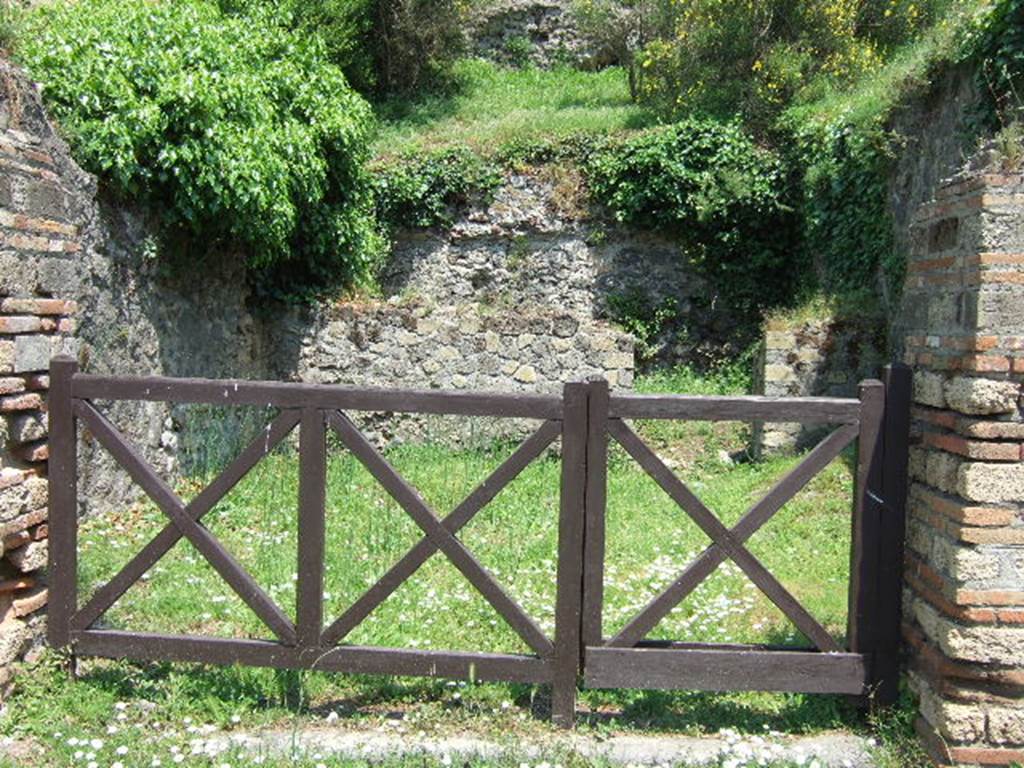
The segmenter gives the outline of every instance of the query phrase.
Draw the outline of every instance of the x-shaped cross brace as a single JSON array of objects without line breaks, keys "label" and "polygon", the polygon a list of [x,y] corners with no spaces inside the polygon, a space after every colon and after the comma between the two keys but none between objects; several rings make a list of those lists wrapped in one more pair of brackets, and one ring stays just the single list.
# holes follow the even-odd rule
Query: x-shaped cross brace
[{"label": "x-shaped cross brace", "polygon": [[653,627],[717,568],[727,558],[733,560],[762,592],[822,651],[837,652],[843,650],[835,640],[743,545],[763,524],[847,446],[858,434],[858,425],[846,425],[838,429],[818,445],[803,462],[783,479],[730,530],[709,510],[636,434],[626,423],[618,418],[608,421],[608,432],[684,511],[688,514],[713,542],[681,575],[605,645],[612,647],[632,647],[642,640]]},{"label": "x-shaped cross brace", "polygon": [[187,538],[233,590],[278,637],[285,644],[296,644],[295,626],[273,601],[209,531],[199,522],[240,480],[264,456],[276,447],[298,423],[299,415],[296,411],[284,411],[208,486],[187,505],[152,469],[137,450],[107,419],[88,402],[74,401],[75,414],[85,423],[96,438],[171,521],[159,534],[106,584],[98,590],[87,604],[72,617],[71,628],[78,630],[88,629],[118,598],[183,537]]},{"label": "x-shaped cross brace", "polygon": [[422,530],[425,536],[365,594],[321,635],[322,645],[334,645],[356,626],[436,551],[440,550],[533,650],[542,657],[550,656],[554,650],[553,645],[534,622],[504,590],[455,535],[484,506],[548,446],[561,431],[558,422],[547,422],[518,449],[443,521],[438,519],[416,490],[404,480],[344,413],[331,412],[326,421],[349,449]]}]

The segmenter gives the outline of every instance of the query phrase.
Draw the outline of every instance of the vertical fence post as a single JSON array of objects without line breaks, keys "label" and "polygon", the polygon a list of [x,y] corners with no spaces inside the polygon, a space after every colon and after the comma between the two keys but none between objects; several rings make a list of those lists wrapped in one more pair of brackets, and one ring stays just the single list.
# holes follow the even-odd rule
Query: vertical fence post
[{"label": "vertical fence post", "polygon": [[608,440],[607,425],[609,398],[608,382],[602,378],[595,378],[590,381],[588,412],[586,463],[584,561],[583,592],[583,615],[581,629],[581,653],[585,653],[585,647],[602,645],[603,640],[603,625],[602,621],[604,574],[605,528]]},{"label": "vertical fence post", "polygon": [[856,484],[853,515],[848,617],[848,645],[852,652],[870,655],[875,651],[877,636],[876,603],[878,595],[878,567],[882,498],[882,423],[885,395],[884,385],[879,380],[861,382],[859,390],[861,406],[857,459]]},{"label": "vertical fence post", "polygon": [[883,425],[882,498],[878,563],[878,594],[873,617],[877,625],[875,655],[872,667],[872,682],[876,705],[894,704],[898,698],[900,659],[899,655],[902,617],[902,585],[909,453],[910,407],[912,396],[912,370],[901,364],[886,366],[883,376],[886,393]]},{"label": "vertical fence post", "polygon": [[49,458],[48,463],[48,520],[49,530],[48,553],[48,577],[49,585],[47,629],[49,644],[55,648],[66,647],[70,641],[70,621],[77,608],[77,442],[75,418],[72,403],[72,378],[78,369],[77,362],[69,356],[59,356],[50,361],[50,387],[48,397]]},{"label": "vertical fence post", "polygon": [[313,657],[304,659],[308,664],[318,656],[323,622],[323,594],[325,542],[326,445],[324,413],[315,408],[303,408],[300,420],[298,546],[296,605],[297,642],[300,649]]},{"label": "vertical fence post", "polygon": [[563,418],[561,444],[561,476],[556,603],[556,615],[552,683],[552,721],[560,727],[571,728],[575,721],[576,688],[580,663],[580,629],[582,609],[584,512],[585,500],[589,385],[582,383],[568,383],[563,389]]}]

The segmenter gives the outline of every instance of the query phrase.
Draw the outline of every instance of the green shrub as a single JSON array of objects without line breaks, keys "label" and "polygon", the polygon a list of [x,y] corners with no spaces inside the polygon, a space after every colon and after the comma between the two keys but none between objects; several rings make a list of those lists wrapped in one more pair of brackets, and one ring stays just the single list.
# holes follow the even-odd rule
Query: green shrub
[{"label": "green shrub", "polygon": [[796,0],[760,4],[746,0],[657,0],[661,12],[650,14],[657,30],[639,55],[642,76],[639,95],[671,114],[696,111],[726,117],[738,114],[759,127],[768,127],[774,116],[795,99],[807,99],[823,87],[848,84],[879,67],[891,51],[907,41],[936,16],[942,0]]},{"label": "green shrub", "polygon": [[146,203],[160,218],[167,240],[203,254],[245,252],[248,265],[258,271],[287,270],[291,286],[366,279],[379,244],[372,217],[371,187],[364,169],[371,118],[368,105],[351,90],[340,70],[329,63],[317,38],[286,32],[268,13],[256,12],[243,18],[224,14],[213,4],[199,0],[154,3],[147,0],[81,0],[44,5],[31,15],[18,54],[31,73],[45,84],[44,96],[70,138],[76,158],[120,197]]},{"label": "green shrub", "polygon": [[756,146],[740,128],[707,120],[691,119],[608,145],[594,154],[586,164],[587,181],[595,200],[608,206],[620,222],[663,229],[675,235],[684,250],[711,283],[711,287],[739,311],[754,311],[788,299],[805,270],[798,257],[796,220],[790,198],[791,186],[785,165],[776,154]]},{"label": "green shrub", "polygon": [[278,23],[287,28],[299,31],[302,35],[315,35],[321,39],[329,59],[343,70],[350,83],[358,90],[365,92],[373,89],[375,82],[373,55],[367,41],[372,40],[372,26],[373,0],[218,0],[219,5],[225,13],[246,14],[272,11]]},{"label": "green shrub", "polygon": [[1006,126],[1024,118],[1024,0],[1000,0],[980,27],[974,45],[979,61],[981,88],[991,96],[990,128],[1000,122]]},{"label": "green shrub", "polygon": [[375,170],[374,183],[379,219],[392,227],[427,227],[449,223],[453,212],[457,207],[464,205],[475,195],[486,195],[500,185],[501,175],[497,166],[466,148],[454,148],[421,155],[401,155]]},{"label": "green shrub", "polygon": [[317,37],[321,39],[329,59],[343,69],[353,86],[363,93],[405,93],[444,86],[449,83],[453,64],[466,49],[459,0],[217,0],[226,12],[241,14],[270,14],[280,24],[304,37]]}]

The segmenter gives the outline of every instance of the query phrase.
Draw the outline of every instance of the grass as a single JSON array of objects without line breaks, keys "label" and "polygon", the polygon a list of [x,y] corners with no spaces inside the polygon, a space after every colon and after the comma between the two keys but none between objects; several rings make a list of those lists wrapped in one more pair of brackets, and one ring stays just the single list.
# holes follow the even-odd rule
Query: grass
[{"label": "grass", "polygon": [[549,138],[578,133],[610,133],[647,127],[657,122],[654,113],[631,102],[624,73],[616,67],[595,71],[581,71],[567,66],[549,70],[505,68],[483,60],[467,59],[455,65],[456,86],[447,94],[429,94],[415,101],[405,97],[378,104],[379,129],[374,146],[376,155],[391,155],[460,145],[480,150],[489,150],[513,140]]},{"label": "grass", "polygon": [[[47,653],[21,676],[0,722],[0,732],[32,752],[32,765],[153,765],[152,759],[203,766],[248,764],[243,754],[192,755],[193,742],[208,733],[303,728],[334,712],[344,725],[434,735],[470,732],[503,742],[551,736],[544,694],[531,686],[406,679],[191,665],[82,660],[79,680],[70,681],[55,653]],[[695,734],[731,729],[747,734],[811,732],[868,725],[842,697],[749,693],[583,691],[579,730],[598,735],[634,730]],[[615,631],[707,544],[706,538],[624,454],[613,450],[610,462],[605,631]],[[750,540],[751,549],[829,629],[841,637],[845,624],[849,538],[850,456],[837,460]],[[548,633],[553,627],[558,461],[552,454],[539,459],[464,529],[461,538]],[[330,620],[419,538],[415,527],[355,460],[334,445],[328,467],[328,556],[325,611]],[[435,555],[346,641],[404,647],[520,651],[525,646],[440,555]],[[294,618],[296,460],[294,447],[287,445],[261,463],[207,518],[209,528]],[[106,624],[141,631],[163,630],[225,636],[265,636],[269,634],[187,543],[180,543],[107,613]],[[723,520],[732,524],[797,458],[733,462],[722,454],[741,454],[747,433],[742,425],[637,424],[644,436]],[[661,623],[651,636],[686,640],[803,643],[794,630],[733,566],[725,566]],[[446,513],[510,451],[512,446],[481,437],[471,450],[409,444],[392,447],[387,456],[441,514]],[[114,573],[165,521],[150,505],[142,504],[82,521],[80,586],[86,594]],[[742,385],[726,376],[710,383],[685,370],[641,380],[643,391],[701,389],[727,393]],[[264,765],[359,765],[342,760],[267,757]],[[202,482],[181,485],[183,497],[194,496]],[[551,753],[569,767],[575,757]]]}]

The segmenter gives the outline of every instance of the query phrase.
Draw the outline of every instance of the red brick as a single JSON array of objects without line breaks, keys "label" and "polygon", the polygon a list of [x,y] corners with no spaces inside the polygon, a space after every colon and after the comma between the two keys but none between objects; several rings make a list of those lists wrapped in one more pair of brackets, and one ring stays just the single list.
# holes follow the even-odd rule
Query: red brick
[{"label": "red brick", "polygon": [[75,304],[61,299],[45,298],[7,298],[0,301],[0,313],[11,314],[42,315],[63,315],[69,313],[69,305]]},{"label": "red brick", "polygon": [[1017,520],[1017,512],[1012,509],[969,505],[950,497],[946,497],[932,491],[925,486],[915,485],[914,492],[916,497],[926,504],[929,509],[954,521],[965,525],[983,527],[1013,525]]},{"label": "red brick", "polygon": [[60,318],[57,328],[58,332],[63,333],[74,333],[76,329],[77,325],[75,320],[71,318]]},{"label": "red brick", "polygon": [[950,533],[966,543],[982,545],[987,544],[1016,546],[1024,544],[1024,528],[1020,527],[1016,528],[1004,527],[978,528],[959,526],[954,525]]},{"label": "red brick", "polygon": [[35,333],[39,332],[41,325],[40,318],[32,316],[0,316],[0,334],[14,334]]},{"label": "red brick", "polygon": [[0,413],[8,413],[31,410],[38,410],[44,408],[44,402],[41,396],[35,393],[27,393],[23,394],[0,397]]},{"label": "red brick", "polygon": [[5,593],[34,588],[36,583],[34,579],[29,577],[13,579],[0,581],[0,593]]},{"label": "red brick", "polygon": [[1019,443],[1001,443],[972,441],[956,435],[933,433],[926,433],[923,437],[924,445],[936,448],[967,457],[973,459],[988,461],[1019,461],[1021,457],[1021,447]]},{"label": "red brick", "polygon": [[0,525],[0,536],[4,537],[15,534],[32,527],[39,525],[47,520],[49,510],[45,507],[22,515],[6,523]]},{"label": "red brick", "polygon": [[22,597],[16,598],[13,602],[13,610],[16,617],[24,617],[36,612],[41,609],[47,604],[48,596],[48,591],[44,586]]},{"label": "red brick", "polygon": [[1013,606],[1024,606],[1024,591],[996,590],[956,590],[955,603],[962,605]]},{"label": "red brick", "polygon": [[948,746],[949,757],[954,764],[971,764],[984,765],[1007,766],[1024,762],[1024,749],[1018,748],[999,748],[980,746]]},{"label": "red brick", "polygon": [[1008,357],[1000,356],[966,355],[962,358],[961,363],[964,370],[983,372],[1006,372],[1010,370],[1010,362]]},{"label": "red brick", "polygon": [[58,326],[58,320],[51,317],[42,317],[40,320],[40,331],[46,333],[51,333],[56,331]]},{"label": "red brick", "polygon": [[1012,371],[1015,373],[1024,373],[1024,358],[1017,357],[1012,359]]}]

